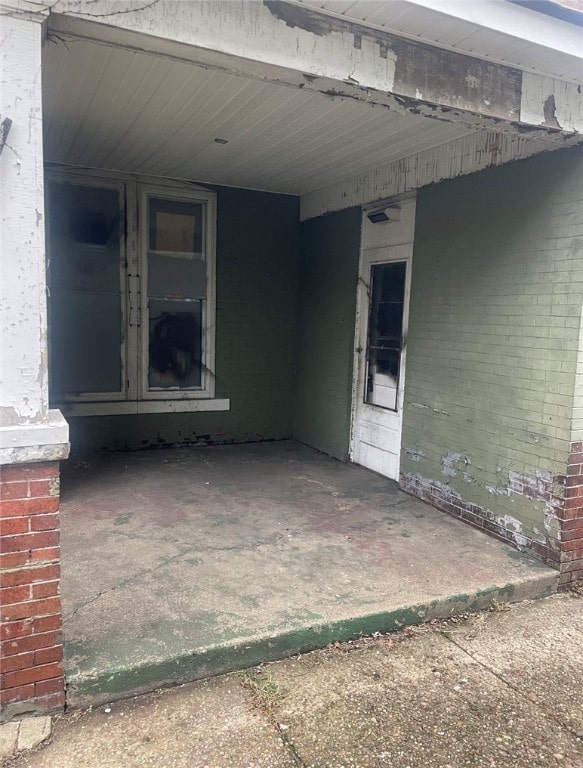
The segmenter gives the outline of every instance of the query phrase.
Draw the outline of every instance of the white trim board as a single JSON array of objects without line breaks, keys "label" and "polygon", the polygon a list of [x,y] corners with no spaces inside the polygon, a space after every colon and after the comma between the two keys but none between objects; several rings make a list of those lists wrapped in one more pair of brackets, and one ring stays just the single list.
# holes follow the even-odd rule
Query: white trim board
[{"label": "white trim board", "polygon": [[230,399],[213,398],[209,399],[170,400],[164,401],[129,401],[107,402],[83,402],[62,404],[60,408],[67,417],[85,416],[128,415],[162,413],[181,413],[219,411],[230,411]]},{"label": "white trim board", "polygon": [[[469,134],[459,139],[401,159],[387,165],[369,170],[338,183],[304,195],[300,199],[300,219],[307,220],[331,212],[395,197],[439,181],[464,175],[558,148],[541,139],[526,138],[483,130]],[[565,147],[578,143],[581,139],[563,142]]]}]

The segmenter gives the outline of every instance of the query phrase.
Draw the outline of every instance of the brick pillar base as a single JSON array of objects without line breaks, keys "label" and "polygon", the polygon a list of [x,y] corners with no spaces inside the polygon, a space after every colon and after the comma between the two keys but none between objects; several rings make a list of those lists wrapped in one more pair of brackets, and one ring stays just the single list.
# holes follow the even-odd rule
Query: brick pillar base
[{"label": "brick pillar base", "polygon": [[567,588],[579,581],[583,581],[583,442],[573,442],[570,447],[570,453],[567,472],[567,484],[563,507],[558,514],[561,526],[560,539],[560,584],[562,588]]},{"label": "brick pillar base", "polygon": [[60,589],[59,526],[59,462],[0,466],[0,714],[3,720],[16,714],[33,711],[52,711],[63,708],[65,702]]}]

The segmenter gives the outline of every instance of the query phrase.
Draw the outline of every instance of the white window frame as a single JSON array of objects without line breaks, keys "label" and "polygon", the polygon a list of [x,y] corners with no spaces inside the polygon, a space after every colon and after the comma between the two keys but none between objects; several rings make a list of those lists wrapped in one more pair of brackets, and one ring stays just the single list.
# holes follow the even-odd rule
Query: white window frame
[{"label": "white window frame", "polygon": [[[139,365],[139,399],[143,401],[148,400],[176,400],[214,397],[215,391],[214,362],[215,358],[216,273],[216,194],[203,190],[174,190],[166,186],[147,184],[140,184],[139,210],[141,214],[139,233],[139,272],[142,281],[140,310],[142,318],[138,357]],[[204,235],[202,250],[206,265],[206,297],[203,305],[202,320],[202,354],[201,387],[194,389],[168,389],[156,391],[150,390],[148,385],[149,339],[148,282],[149,199],[155,198],[181,202],[187,201],[199,204],[203,207]]]},{"label": "white window frame", "polygon": [[[120,390],[116,392],[90,392],[66,395],[66,402],[79,403],[100,400],[114,403],[126,401],[132,396],[128,384],[131,377],[128,368],[128,344],[129,340],[125,331],[128,326],[127,281],[127,274],[126,265],[128,257],[123,235],[123,224],[127,215],[125,188],[123,182],[105,178],[92,177],[90,183],[87,177],[72,175],[65,172],[52,172],[48,178],[48,182],[59,184],[65,183],[80,186],[117,190],[118,194],[120,220],[119,245],[120,298],[121,306],[121,343],[120,347],[121,365],[121,375]],[[50,236],[47,228],[47,270],[50,270],[51,254]],[[52,199],[49,193],[47,198],[47,215],[51,216]],[[51,286],[49,273],[49,291]]]},{"label": "white window frame", "polygon": [[[67,396],[54,404],[67,416],[111,415],[174,412],[225,411],[230,409],[230,399],[215,397],[216,269],[216,195],[214,191],[185,182],[131,174],[83,169],[64,169],[50,165],[47,169],[47,181],[120,189],[120,214],[126,230],[124,243],[124,225],[120,229],[120,284],[122,307],[122,390],[117,393],[85,393]],[[201,388],[148,391],[148,352],[147,255],[148,232],[147,197],[199,202],[203,205],[205,230],[203,247],[206,263],[207,292],[203,316]],[[136,274],[141,276],[140,327],[130,327],[130,293],[132,289],[130,277]]]}]

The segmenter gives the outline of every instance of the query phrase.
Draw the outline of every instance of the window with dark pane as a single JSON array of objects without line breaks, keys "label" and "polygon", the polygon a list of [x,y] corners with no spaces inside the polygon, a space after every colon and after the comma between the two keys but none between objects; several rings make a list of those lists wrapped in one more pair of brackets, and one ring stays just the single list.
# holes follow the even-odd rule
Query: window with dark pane
[{"label": "window with dark pane", "polygon": [[401,357],[406,271],[406,262],[392,262],[372,265],[371,272],[370,301],[367,346],[367,366],[365,390],[365,402],[392,410],[397,410],[400,361]]},{"label": "window with dark pane", "polygon": [[148,353],[148,386],[150,390],[170,389],[196,389],[202,386],[202,357],[203,319],[207,287],[206,262],[204,255],[203,206],[199,203],[151,197],[149,201],[148,296],[149,330]]},{"label": "window with dark pane", "polygon": [[122,301],[120,267],[120,202],[118,189],[52,182],[49,186],[50,299],[49,304],[51,345],[50,375],[52,395],[57,398],[84,393],[119,393],[122,388]]}]

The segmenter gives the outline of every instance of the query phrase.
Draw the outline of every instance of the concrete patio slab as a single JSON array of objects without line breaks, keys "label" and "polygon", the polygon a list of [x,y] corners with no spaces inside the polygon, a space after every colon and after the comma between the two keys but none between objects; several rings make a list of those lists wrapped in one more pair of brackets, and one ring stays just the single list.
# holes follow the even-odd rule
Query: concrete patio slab
[{"label": "concrete patio slab", "polygon": [[401,492],[395,483],[356,466],[340,463],[292,441],[246,445],[136,452],[73,460],[64,468],[62,486],[62,551],[68,703],[73,705],[110,700],[171,683],[208,676],[278,658],[345,639],[489,606],[494,599],[501,602],[544,596],[556,590],[557,574],[537,561]]}]

